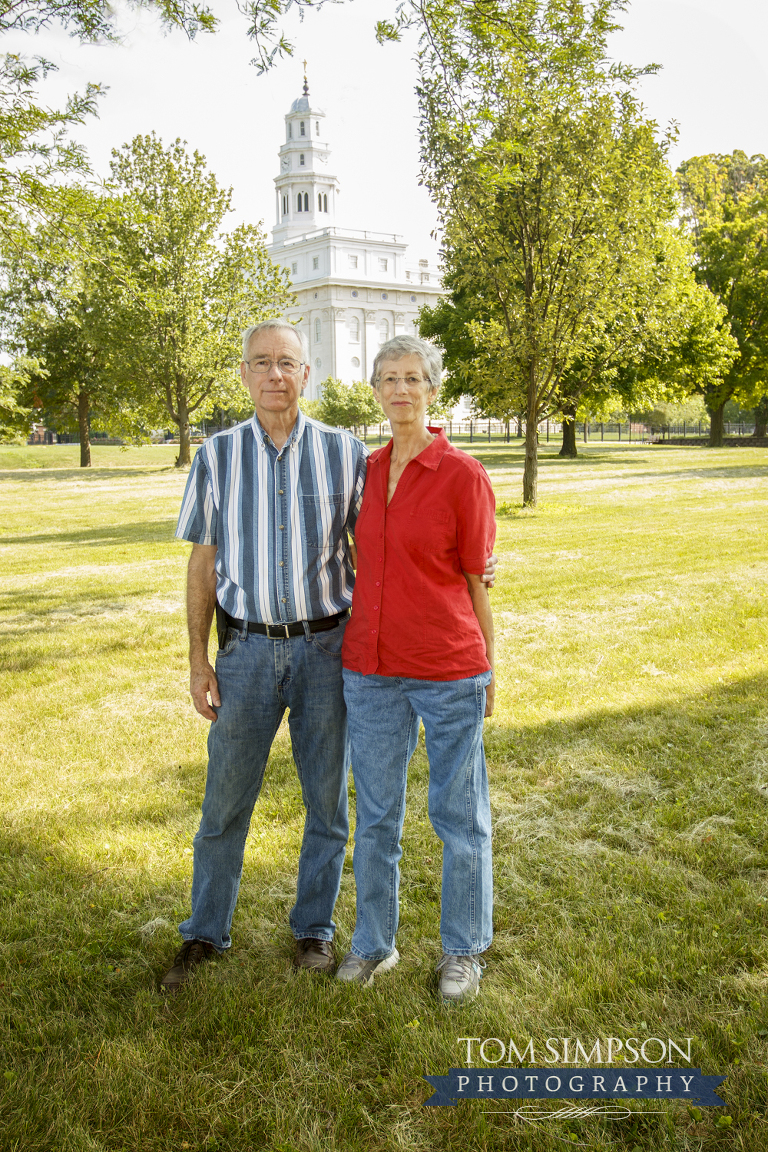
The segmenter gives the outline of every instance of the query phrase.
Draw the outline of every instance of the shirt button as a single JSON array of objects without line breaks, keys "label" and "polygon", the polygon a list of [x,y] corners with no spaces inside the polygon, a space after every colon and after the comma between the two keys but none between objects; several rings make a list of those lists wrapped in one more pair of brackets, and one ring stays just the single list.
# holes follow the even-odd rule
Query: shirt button
[{"label": "shirt button", "polygon": [[371,629],[371,633],[372,635],[376,635],[376,629]]},{"label": "shirt button", "polygon": [[280,495],[284,494],[284,491],[282,490],[278,490],[278,494]]},{"label": "shirt button", "polygon": [[374,610],[379,610],[379,606],[378,605],[374,605]]},{"label": "shirt button", "polygon": [[284,562],[282,561],[280,561],[279,564],[280,567],[284,566]]},{"label": "shirt button", "polygon": [[282,524],[278,526],[280,530],[284,530],[284,526]]},{"label": "shirt button", "polygon": [[381,582],[380,581],[376,581],[375,586],[378,587],[379,587]]},{"label": "shirt button", "polygon": [[382,562],[382,558],[380,555],[378,558],[378,562],[380,563]]},{"label": "shirt button", "polygon": [[283,597],[281,601],[282,603],[286,603],[287,602],[287,598],[285,597]]}]

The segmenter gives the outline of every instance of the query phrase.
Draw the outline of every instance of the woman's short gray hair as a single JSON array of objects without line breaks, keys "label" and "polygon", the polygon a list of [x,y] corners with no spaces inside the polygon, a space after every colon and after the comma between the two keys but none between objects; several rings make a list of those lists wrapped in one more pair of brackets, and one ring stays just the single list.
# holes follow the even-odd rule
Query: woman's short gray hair
[{"label": "woman's short gray hair", "polygon": [[397,360],[410,355],[418,355],[422,362],[424,373],[432,389],[439,389],[441,383],[442,367],[442,355],[435,346],[415,336],[399,335],[382,345],[375,358],[370,382],[373,387],[377,387],[380,376],[380,365],[387,360]]},{"label": "woman's short gray hair", "polygon": [[272,318],[246,329],[242,338],[243,361],[247,360],[251,341],[254,335],[263,331],[283,330],[287,329],[300,341],[303,362],[308,364],[310,356],[310,349],[306,334],[297,326],[282,318]]}]

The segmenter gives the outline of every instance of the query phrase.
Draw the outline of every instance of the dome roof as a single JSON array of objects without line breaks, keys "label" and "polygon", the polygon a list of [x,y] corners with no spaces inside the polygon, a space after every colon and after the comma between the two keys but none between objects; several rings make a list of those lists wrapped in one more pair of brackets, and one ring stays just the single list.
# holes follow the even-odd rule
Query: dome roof
[{"label": "dome roof", "polygon": [[311,109],[308,95],[305,94],[293,101],[290,109],[290,113],[305,112],[312,112],[312,114],[325,115],[323,111],[316,106]]}]

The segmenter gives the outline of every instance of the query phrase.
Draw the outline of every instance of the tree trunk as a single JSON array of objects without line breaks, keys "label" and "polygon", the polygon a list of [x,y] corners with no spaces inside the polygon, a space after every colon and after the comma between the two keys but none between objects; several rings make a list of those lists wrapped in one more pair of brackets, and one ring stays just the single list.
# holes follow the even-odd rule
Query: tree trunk
[{"label": "tree trunk", "polygon": [[179,468],[184,467],[189,467],[191,463],[190,428],[188,410],[186,402],[179,402],[179,453],[175,461],[175,466]]},{"label": "tree trunk", "polygon": [[563,441],[559,456],[570,457],[574,458],[578,455],[576,443],[576,411],[577,405],[574,400],[573,402],[565,402],[562,406],[562,410],[563,420],[562,424],[563,436]]},{"label": "tree trunk", "polygon": [[527,414],[525,434],[525,460],[523,482],[523,505],[527,507],[535,507],[537,503],[537,478],[538,466],[537,449],[538,445],[537,416],[537,395],[534,381],[529,381]]},{"label": "tree trunk", "polygon": [[758,437],[765,437],[768,433],[768,396],[764,396],[754,410],[755,424],[754,436]]},{"label": "tree trunk", "polygon": [[81,390],[78,394],[78,416],[80,447],[80,468],[86,468],[91,466],[91,456],[89,422],[89,392]]},{"label": "tree trunk", "polygon": [[725,399],[717,408],[713,409],[708,408],[711,423],[709,445],[711,447],[723,447],[724,425],[724,415]]}]

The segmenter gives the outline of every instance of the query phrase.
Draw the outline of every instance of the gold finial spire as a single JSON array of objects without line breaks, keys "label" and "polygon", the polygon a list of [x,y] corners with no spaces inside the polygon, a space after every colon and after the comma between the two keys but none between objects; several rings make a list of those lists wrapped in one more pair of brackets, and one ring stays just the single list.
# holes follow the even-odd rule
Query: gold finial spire
[{"label": "gold finial spire", "polygon": [[307,65],[307,60],[305,59],[303,60],[304,74],[304,79],[303,94],[308,97],[308,88],[307,71],[306,73]]}]

